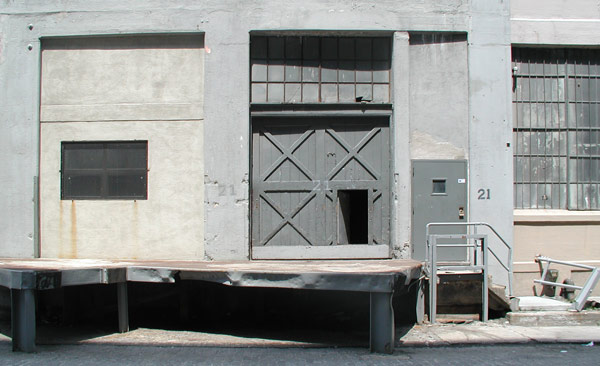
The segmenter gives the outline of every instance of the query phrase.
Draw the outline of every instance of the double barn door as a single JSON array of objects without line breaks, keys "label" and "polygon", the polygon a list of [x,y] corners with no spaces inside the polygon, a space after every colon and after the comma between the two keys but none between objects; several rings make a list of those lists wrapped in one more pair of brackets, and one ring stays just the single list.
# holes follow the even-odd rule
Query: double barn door
[{"label": "double barn door", "polygon": [[252,257],[256,259],[384,258],[389,257],[390,144],[389,117],[253,117],[252,122],[253,137],[252,146]]}]

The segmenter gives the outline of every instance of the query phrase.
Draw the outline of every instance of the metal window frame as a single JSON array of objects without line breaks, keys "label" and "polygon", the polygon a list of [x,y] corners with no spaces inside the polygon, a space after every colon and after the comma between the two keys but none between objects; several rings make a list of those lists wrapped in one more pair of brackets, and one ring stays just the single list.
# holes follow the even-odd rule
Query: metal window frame
[{"label": "metal window frame", "polygon": [[[148,140],[133,140],[129,141],[123,140],[117,141],[61,141],[61,181],[61,200],[148,200]],[[67,169],[66,164],[65,147],[76,145],[90,145],[93,144],[101,144],[103,149],[103,155],[102,168],[86,169]],[[120,144],[126,144],[143,145],[145,152],[145,166],[132,168],[107,168],[107,153],[111,147],[115,147]],[[101,179],[101,186],[99,194],[92,196],[74,195],[66,191],[66,184],[65,180],[71,171],[84,171],[95,172]],[[131,195],[119,193],[112,195],[108,195],[108,175],[117,171],[123,173],[143,173],[144,179],[144,193],[140,195]]]},{"label": "metal window frame", "polygon": [[[388,100],[375,103],[380,104],[391,104],[391,86],[392,38],[388,35],[377,36],[373,35],[363,36],[321,35],[282,35],[258,34],[251,35],[250,44],[250,103],[277,103],[296,104],[311,103],[334,104],[345,103],[340,98],[340,85],[352,85],[354,90],[354,97],[352,102],[356,103],[365,102],[372,102],[372,100],[359,100],[357,88],[363,85],[370,86],[371,99],[374,99],[375,86],[383,86],[387,87]],[[344,82],[340,80],[339,70],[343,70],[339,66],[340,62],[353,62],[353,81]],[[269,45],[271,39],[283,39],[283,55],[279,58],[269,58]],[[322,53],[323,41],[335,39],[337,51],[336,59],[324,58]],[[358,63],[362,61],[371,63],[370,71],[370,81],[361,82],[357,81]],[[266,58],[253,57],[252,46],[257,38],[266,38]],[[331,62],[336,64],[336,81],[323,81],[323,62]],[[339,52],[341,40],[352,40],[355,55],[350,58],[341,58]],[[357,40],[368,39],[371,43],[370,55],[363,60],[358,57],[357,48]],[[304,54],[304,42],[309,39],[317,41],[318,54],[316,58],[307,59]],[[273,61],[282,66],[284,71],[283,80],[269,81],[269,67]],[[317,81],[309,81],[303,80],[304,70],[307,62],[315,63],[318,67]],[[387,63],[387,82],[381,82],[375,81],[375,69],[373,64],[378,62]],[[300,46],[300,55],[296,57],[288,57],[286,43],[289,38],[298,38]],[[266,80],[253,80],[252,68],[258,61],[266,63]],[[287,80],[286,67],[289,61],[294,61],[300,68],[300,80]],[[375,40],[384,40],[388,42],[388,53],[387,58],[375,58]],[[300,96],[299,101],[291,101],[286,94],[286,88],[287,84],[300,84]],[[269,85],[281,85],[283,89],[283,100],[269,101]],[[335,85],[337,92],[335,100],[325,102],[322,93],[322,85]],[[304,88],[308,85],[317,85],[318,93],[316,100],[304,100]],[[265,86],[265,101],[253,100],[252,90],[254,85],[261,85]]]},{"label": "metal window frame", "polygon": [[[600,80],[600,51],[596,49],[513,47],[513,88],[514,124],[513,128],[514,144],[514,203],[516,208],[541,209],[600,210],[600,197],[590,198],[582,189],[583,185],[596,186],[596,193],[600,192],[600,179],[592,180],[592,163],[600,158],[600,154],[584,153],[579,152],[579,140],[584,132],[600,134],[600,110],[596,109],[596,120],[593,124],[592,117],[588,112],[587,121],[581,126],[581,116],[572,116],[570,111],[573,107],[577,111],[584,106],[592,106],[600,104],[600,91],[598,87]],[[519,158],[532,159],[558,159],[558,177],[549,177],[546,171],[543,181],[533,180],[531,163],[528,171],[523,171],[522,179],[518,181],[518,169],[526,169],[519,162]],[[552,151],[548,151],[548,143],[544,144],[542,152],[532,153],[531,144],[534,133],[541,133],[548,142],[548,134],[558,133],[558,140],[552,142]],[[596,80],[595,101],[588,90],[588,95],[584,96],[579,91],[572,95],[571,84],[577,89],[577,82]],[[555,99],[551,90],[549,100],[545,80],[555,80],[560,90],[560,80],[563,80],[563,94]],[[520,123],[518,105],[530,105],[529,127]],[[546,113],[550,105],[557,105],[558,121],[557,126],[550,126]],[[544,111],[543,125],[531,126],[533,108],[540,110],[541,105]],[[532,80],[544,80],[542,95],[532,99]],[[546,200],[548,185],[557,185],[558,203],[550,197],[550,203],[539,202]],[[589,168],[583,180],[578,179],[582,172],[577,163],[582,160],[589,162]],[[529,143],[530,149],[528,153],[518,151],[525,136],[524,133],[529,133]],[[524,81],[528,82],[529,92],[527,98],[517,90],[517,84]],[[529,186],[529,204],[525,204],[522,192],[520,202],[518,190]],[[531,199],[534,184],[536,193],[541,186],[544,194]],[[546,74],[546,65],[556,66],[556,73]],[[531,66],[541,64],[541,72],[531,72]],[[527,71],[523,72],[517,68],[517,64],[527,64]],[[577,73],[579,67],[587,68],[587,72]],[[564,168],[560,164],[563,158],[565,162]],[[565,147],[566,151],[561,151],[561,145]],[[564,188],[564,200],[561,192]],[[575,145],[570,144],[574,138]],[[564,115],[560,115],[564,107]],[[560,168],[564,169],[564,177]],[[559,55],[556,51],[564,53]],[[560,122],[563,117],[564,124]],[[592,66],[596,69],[593,73]]]}]

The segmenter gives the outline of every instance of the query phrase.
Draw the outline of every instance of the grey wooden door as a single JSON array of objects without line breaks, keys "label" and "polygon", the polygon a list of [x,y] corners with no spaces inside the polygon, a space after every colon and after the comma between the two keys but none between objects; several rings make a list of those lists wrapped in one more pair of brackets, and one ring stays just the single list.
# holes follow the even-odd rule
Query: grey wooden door
[{"label": "grey wooden door", "polygon": [[[424,260],[426,249],[426,237],[425,232],[427,224],[433,222],[467,222],[467,184],[466,179],[467,169],[466,160],[413,160],[412,192],[412,243],[413,259]],[[438,259],[442,261],[466,261],[467,251],[463,248],[439,248],[438,253]],[[430,234],[457,234],[466,232],[465,227],[446,227],[442,228],[432,228]],[[450,239],[445,243],[452,243]]]},{"label": "grey wooden door", "polygon": [[252,258],[387,258],[389,254],[389,183],[390,154],[388,117],[313,117],[309,118],[287,117],[253,117],[252,122],[253,135],[252,186]]}]

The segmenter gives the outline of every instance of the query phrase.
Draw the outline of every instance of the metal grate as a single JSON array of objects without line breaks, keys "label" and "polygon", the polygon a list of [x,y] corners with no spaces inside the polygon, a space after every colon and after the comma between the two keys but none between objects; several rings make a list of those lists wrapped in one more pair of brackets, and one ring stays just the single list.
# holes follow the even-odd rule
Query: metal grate
[{"label": "metal grate", "polygon": [[514,175],[515,208],[594,210],[600,209],[600,49],[569,49],[513,48]]},{"label": "metal grate", "polygon": [[390,103],[390,79],[391,39],[387,37],[319,37],[297,36],[251,36],[251,103],[354,103],[359,102]]}]

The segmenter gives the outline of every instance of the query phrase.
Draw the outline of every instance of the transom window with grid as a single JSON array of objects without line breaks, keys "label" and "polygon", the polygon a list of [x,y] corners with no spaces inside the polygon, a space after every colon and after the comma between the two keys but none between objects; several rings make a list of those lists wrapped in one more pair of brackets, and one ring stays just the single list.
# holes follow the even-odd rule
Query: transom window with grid
[{"label": "transom window with grid", "polygon": [[390,77],[391,39],[387,37],[323,37],[301,36],[251,36],[251,103],[355,103],[359,102],[390,103]]},{"label": "transom window with grid", "polygon": [[600,210],[600,49],[575,49],[513,48],[513,60],[514,172],[514,199],[516,208],[594,210]]}]

